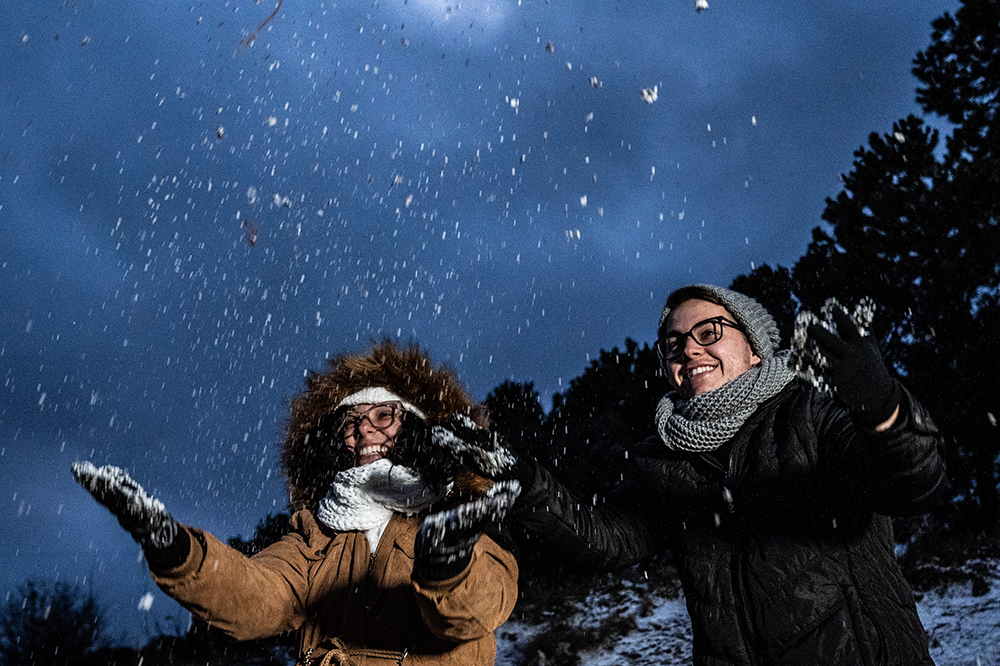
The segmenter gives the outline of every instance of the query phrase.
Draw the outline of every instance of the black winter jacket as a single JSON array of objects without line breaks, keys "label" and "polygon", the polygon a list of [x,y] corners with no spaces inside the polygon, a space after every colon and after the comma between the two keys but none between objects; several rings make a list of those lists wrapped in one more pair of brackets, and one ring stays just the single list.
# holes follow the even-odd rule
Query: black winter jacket
[{"label": "black winter jacket", "polygon": [[623,483],[602,506],[578,502],[544,469],[536,466],[535,479],[518,503],[515,518],[534,535],[572,561],[592,569],[612,569],[632,565],[648,555],[669,549],[678,570],[693,625],[695,665],[932,665],[911,591],[895,560],[890,515],[927,512],[948,489],[942,454],[943,439],[925,411],[904,389],[898,420],[886,432],[859,432],[845,411],[828,397],[796,381],[760,407],[729,443],[713,455],[671,451],[656,437],[630,451],[631,465]]}]

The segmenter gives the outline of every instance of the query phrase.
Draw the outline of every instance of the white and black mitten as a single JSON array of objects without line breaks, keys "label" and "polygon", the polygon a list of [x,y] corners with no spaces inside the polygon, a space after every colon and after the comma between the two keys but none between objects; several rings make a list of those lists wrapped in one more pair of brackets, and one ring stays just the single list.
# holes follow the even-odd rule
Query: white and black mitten
[{"label": "white and black mitten", "polygon": [[518,480],[521,486],[527,486],[533,473],[531,465],[505,445],[496,434],[475,424],[471,419],[464,415],[454,415],[446,424],[434,426],[431,430],[431,441],[435,447],[446,452],[459,461],[462,466],[486,478],[497,481]]},{"label": "white and black mitten", "polygon": [[118,521],[143,548],[151,567],[163,570],[181,564],[190,550],[190,538],[167,511],[162,502],[151,496],[121,468],[109,465],[98,467],[87,461],[72,464],[72,472],[75,478],[100,504],[104,506],[116,517]]},{"label": "white and black mitten", "polygon": [[520,491],[520,485],[515,479],[496,483],[484,497],[426,516],[416,537],[415,552],[415,569],[420,576],[428,580],[443,580],[458,575],[467,567],[471,559],[473,549],[480,538],[491,527],[498,526],[513,504]]}]

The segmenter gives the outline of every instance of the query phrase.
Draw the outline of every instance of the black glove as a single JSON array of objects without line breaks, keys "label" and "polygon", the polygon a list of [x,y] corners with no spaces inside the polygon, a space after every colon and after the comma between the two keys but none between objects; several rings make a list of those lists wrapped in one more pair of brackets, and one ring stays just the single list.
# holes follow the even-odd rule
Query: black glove
[{"label": "black glove", "polygon": [[873,428],[889,419],[894,413],[900,402],[900,388],[886,368],[873,335],[864,335],[850,315],[839,305],[830,308],[829,316],[836,328],[836,334],[820,323],[813,323],[807,327],[807,336],[820,356],[820,371],[838,401],[848,409],[855,423],[866,428]]},{"label": "black glove", "polygon": [[478,426],[469,418],[463,415],[454,415],[445,425],[437,425],[432,428],[431,439],[434,446],[445,451],[459,461],[462,466],[481,476],[494,480],[517,480],[523,488],[529,487],[533,476],[533,468],[530,463],[506,446],[495,433]]},{"label": "black glove", "polygon": [[516,479],[495,484],[484,497],[447,510],[428,515],[424,520],[417,535],[415,545],[415,569],[420,576],[428,580],[443,580],[458,575],[468,566],[475,545],[487,529],[500,523],[514,502],[520,491],[520,486]]},{"label": "black glove", "polygon": [[162,503],[148,494],[123,469],[108,465],[99,468],[86,461],[72,464],[72,472],[76,480],[101,504],[111,511],[119,522],[142,547],[152,568],[163,570],[180,565],[186,558],[190,549],[190,538],[186,530],[182,529],[167,511]]}]

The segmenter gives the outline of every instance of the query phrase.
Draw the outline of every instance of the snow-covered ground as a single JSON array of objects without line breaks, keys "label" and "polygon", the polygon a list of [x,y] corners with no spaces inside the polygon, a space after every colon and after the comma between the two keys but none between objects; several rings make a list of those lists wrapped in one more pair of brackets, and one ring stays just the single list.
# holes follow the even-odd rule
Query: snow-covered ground
[{"label": "snow-covered ground", "polygon": [[995,666],[1000,664],[1000,561],[991,563],[990,591],[979,597],[972,596],[970,584],[954,585],[942,592],[935,591],[925,594],[918,604],[921,620],[930,637],[932,656],[938,666]]},{"label": "snow-covered ground", "polygon": [[[654,664],[689,664],[691,660],[691,632],[683,598],[644,597],[642,589],[628,588],[592,594],[585,603],[586,610],[572,617],[571,623],[583,627],[595,627],[612,617],[634,617],[636,627],[621,636],[607,641],[601,648],[581,652],[581,666],[646,666]],[[990,562],[990,590],[982,596],[972,596],[971,584],[953,585],[944,590],[924,593],[917,603],[920,617],[930,637],[932,654],[937,666],[1000,666],[1000,560]],[[523,651],[530,640],[546,627],[510,621],[498,631],[498,655],[496,663],[500,666],[515,666],[524,662]]]}]

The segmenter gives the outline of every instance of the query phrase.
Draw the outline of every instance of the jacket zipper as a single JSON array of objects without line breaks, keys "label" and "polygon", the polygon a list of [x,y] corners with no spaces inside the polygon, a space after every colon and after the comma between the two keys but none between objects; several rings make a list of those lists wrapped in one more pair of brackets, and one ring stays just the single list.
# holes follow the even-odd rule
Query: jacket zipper
[{"label": "jacket zipper", "polygon": [[[753,666],[759,665],[757,638],[748,612],[749,604],[743,579],[743,568],[740,553],[740,536],[738,530],[733,530],[731,537],[731,574],[737,614],[744,637],[748,661]],[[732,445],[727,467],[725,467],[709,454],[700,454],[711,466],[723,472],[723,494],[730,514],[734,514],[736,510],[734,492],[735,486],[736,454],[746,443],[746,436],[741,437],[742,433],[748,432],[750,424],[761,419],[763,413],[773,405],[779,403],[787,388],[764,403],[741,429]]]},{"label": "jacket zipper", "polygon": [[[757,640],[748,611],[749,604],[743,579],[743,565],[741,555],[741,539],[739,530],[734,529],[732,533],[731,560],[732,584],[736,599],[736,611],[745,639],[747,656],[750,664],[755,666],[758,662],[756,655]],[[729,507],[730,514],[735,513],[735,500],[731,489],[735,487],[736,453],[742,442],[733,443],[724,480],[724,494]]]},{"label": "jacket zipper", "polygon": [[[749,605],[742,579],[742,564],[739,554],[739,545],[740,538],[738,532],[734,530],[731,536],[731,582],[735,598],[736,612],[743,635],[747,654],[750,664],[754,666],[758,663],[755,655],[756,639],[747,610]],[[723,497],[726,503],[730,515],[734,514],[736,510],[733,488],[735,488],[735,455],[740,442],[734,442],[729,457],[728,466],[724,467],[719,461],[709,454],[701,454],[702,459],[706,461],[709,465],[723,474]],[[721,522],[717,516],[717,526]]]},{"label": "jacket zipper", "polygon": [[[743,580],[743,569],[738,550],[735,546],[732,550],[732,584],[737,597],[737,613],[746,641],[746,648],[748,660],[751,665],[756,665],[758,662],[756,654],[756,637],[747,610],[749,605]],[[738,536],[734,536],[734,542],[738,540]]]},{"label": "jacket zipper", "polygon": [[[759,648],[756,634],[748,610],[750,606],[747,596],[744,581],[743,561],[741,555],[742,538],[738,529],[733,529],[731,536],[731,561],[732,583],[735,596],[737,615],[744,635],[748,660],[751,666],[755,666],[760,663],[758,656]],[[744,449],[746,445],[746,437],[742,437],[733,443],[724,477],[724,495],[729,507],[730,514],[735,513],[735,501],[733,490],[736,486],[735,478],[737,465],[736,454]]]},{"label": "jacket zipper", "polygon": [[[723,498],[726,502],[729,514],[735,513],[735,501],[732,489],[735,485],[731,472],[727,469],[713,457],[707,453],[703,453],[700,457],[711,466],[723,474]],[[730,468],[732,465],[732,458],[730,461]]]}]

